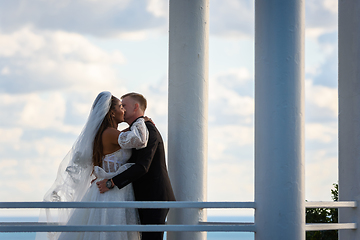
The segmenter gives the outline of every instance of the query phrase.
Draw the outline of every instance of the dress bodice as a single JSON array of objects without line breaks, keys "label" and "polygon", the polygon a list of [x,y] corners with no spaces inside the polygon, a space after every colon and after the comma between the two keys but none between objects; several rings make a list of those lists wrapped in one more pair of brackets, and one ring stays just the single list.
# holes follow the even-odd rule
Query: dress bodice
[{"label": "dress bodice", "polygon": [[119,168],[121,166],[127,162],[131,156],[132,151],[130,150],[132,149],[120,149],[110,154],[105,155],[103,158],[102,164],[102,168],[108,173],[112,172],[116,172]]}]

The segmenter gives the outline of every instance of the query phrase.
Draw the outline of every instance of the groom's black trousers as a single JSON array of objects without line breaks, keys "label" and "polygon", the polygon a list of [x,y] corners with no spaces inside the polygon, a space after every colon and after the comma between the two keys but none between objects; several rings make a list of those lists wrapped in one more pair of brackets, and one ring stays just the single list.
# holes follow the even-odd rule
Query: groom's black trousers
[{"label": "groom's black trousers", "polygon": [[[141,224],[145,225],[150,224],[165,224],[165,220],[169,209],[138,209]],[[163,238],[164,232],[142,232],[142,240],[163,240]]]}]

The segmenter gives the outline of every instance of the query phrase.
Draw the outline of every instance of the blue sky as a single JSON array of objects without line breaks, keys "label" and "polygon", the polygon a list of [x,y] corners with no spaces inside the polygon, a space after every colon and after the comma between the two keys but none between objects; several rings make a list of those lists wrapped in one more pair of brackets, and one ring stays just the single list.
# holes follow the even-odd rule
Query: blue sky
[{"label": "blue sky", "polygon": [[[166,140],[167,136],[168,21],[168,0],[65,0],[61,1],[25,0],[0,1],[0,201],[41,201],[44,194],[54,180],[58,165],[69,149],[84,125],[93,100],[100,91],[107,90],[118,96],[130,91],[142,92],[150,103],[146,114],[154,120]],[[253,201],[254,197],[254,41],[254,0],[210,0],[209,89],[209,124],[208,201]],[[306,105],[306,136],[305,151],[306,188],[305,197],[309,200],[330,200],[330,189],[337,179],[337,0],[306,1],[305,85]]]}]

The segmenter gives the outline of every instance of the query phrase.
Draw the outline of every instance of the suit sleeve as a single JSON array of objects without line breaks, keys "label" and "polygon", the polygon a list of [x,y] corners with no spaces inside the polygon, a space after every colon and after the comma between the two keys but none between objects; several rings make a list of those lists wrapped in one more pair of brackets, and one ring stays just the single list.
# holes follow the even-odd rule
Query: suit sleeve
[{"label": "suit sleeve", "polygon": [[138,179],[148,172],[157,148],[159,141],[158,142],[157,132],[153,124],[149,122],[145,122],[149,132],[149,137],[147,147],[137,150],[137,157],[134,162],[136,163],[125,171],[116,176],[112,179],[115,185],[120,189],[132,182]]}]

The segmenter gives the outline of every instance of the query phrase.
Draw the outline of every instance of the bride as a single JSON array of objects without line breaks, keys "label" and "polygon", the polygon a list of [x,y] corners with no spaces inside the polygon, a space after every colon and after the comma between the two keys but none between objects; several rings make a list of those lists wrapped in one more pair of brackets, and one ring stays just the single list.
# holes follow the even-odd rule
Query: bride
[{"label": "bride", "polygon": [[[53,185],[44,197],[44,201],[51,201],[55,202],[66,201],[81,201],[85,202],[102,201],[132,201],[135,199],[131,183],[123,188],[101,194],[98,189],[95,183],[103,179],[110,179],[129,168],[133,163],[126,163],[130,157],[132,148],[141,148],[146,147],[148,139],[148,132],[143,118],[136,122],[131,128],[126,131],[121,132],[117,130],[118,124],[124,121],[125,110],[122,106],[121,101],[109,92],[101,92],[94,101],[89,117],[81,133],[75,142],[71,150],[60,164],[57,177]],[[124,208],[80,208],[78,209],[46,209],[46,217],[48,222],[57,222],[61,224],[76,225],[112,225],[135,224],[139,223],[138,215],[136,209]],[[114,239],[129,240],[139,240],[141,235],[137,232],[65,232],[61,233],[47,233],[47,239],[56,240],[70,239],[75,240],[110,240]],[[37,239],[43,239],[41,234],[37,234]]]}]

